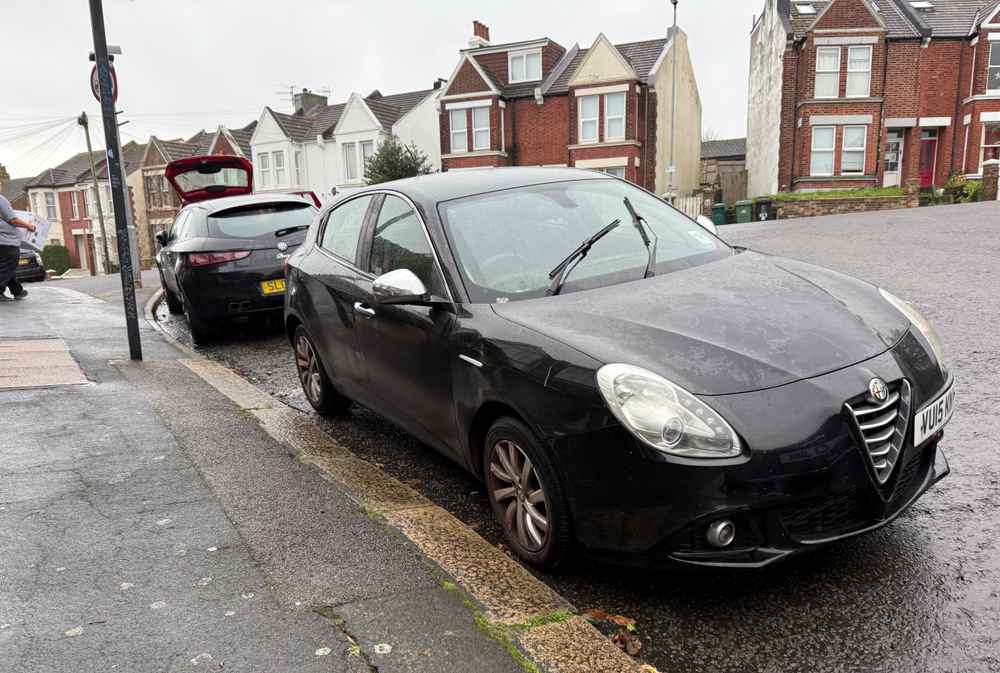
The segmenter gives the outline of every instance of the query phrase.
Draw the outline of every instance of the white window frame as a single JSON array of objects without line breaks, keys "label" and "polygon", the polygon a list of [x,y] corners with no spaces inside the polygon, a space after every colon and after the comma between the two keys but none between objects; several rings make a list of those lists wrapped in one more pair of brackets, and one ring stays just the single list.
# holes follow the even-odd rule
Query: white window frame
[{"label": "white window frame", "polygon": [[272,152],[272,169],[274,176],[274,185],[277,187],[282,187],[287,185],[286,178],[285,155],[285,151],[281,150]]},{"label": "white window frame", "polygon": [[[626,92],[617,92],[613,93],[604,94],[604,141],[615,140],[621,140],[625,139],[626,135],[627,99]],[[616,97],[618,96],[622,97],[622,111],[621,115],[610,116],[609,111],[609,107],[608,102],[611,97]],[[621,135],[612,136],[609,131],[610,123],[611,119],[621,119]]]},{"label": "white window frame", "polygon": [[[813,126],[812,130],[810,150],[810,177],[832,177],[835,173],[836,135],[837,126]],[[816,154],[829,154],[831,158],[830,164],[831,168],[829,173],[820,173],[814,172],[815,158]],[[830,130],[833,134],[832,142],[829,148],[816,148],[816,135],[818,130]]]},{"label": "white window frame", "polygon": [[[491,149],[491,125],[490,118],[491,106],[471,108],[473,148],[473,151],[487,151]],[[476,119],[477,113],[485,112],[486,117],[485,126],[477,126],[477,121]],[[479,142],[479,135],[485,132],[485,143]]]},{"label": "white window frame", "polygon": [[[987,127],[994,126],[1000,126],[1000,122],[984,122],[982,124],[979,160],[979,168],[978,172],[981,176],[984,172],[984,168],[986,149],[995,147],[1000,148],[1000,143],[987,145],[986,143],[987,135]],[[998,154],[1000,154],[1000,149],[998,149]]]},{"label": "white window frame", "polygon": [[160,174],[159,177],[159,185],[161,193],[168,193],[170,190],[170,186],[164,174]]},{"label": "white window frame", "polygon": [[272,186],[272,174],[270,166],[270,155],[266,152],[258,153],[257,171],[260,175],[260,184],[262,188],[268,188]]},{"label": "white window frame", "polygon": [[102,185],[102,197],[103,195],[102,203],[105,212],[109,214],[113,214],[113,202],[110,185]]},{"label": "white window frame", "polygon": [[[461,153],[465,153],[469,151],[468,140],[468,122],[465,108],[449,110],[450,152],[454,154]],[[461,128],[456,128],[455,119],[460,119],[462,123]],[[460,143],[456,143],[456,135],[460,135]]]},{"label": "white window frame", "polygon": [[[600,119],[600,96],[596,94],[592,95],[578,97],[578,144],[594,144],[600,141],[599,133]],[[592,117],[584,117],[583,112],[584,102],[592,98],[597,104],[596,116]],[[593,122],[594,133],[592,138],[585,138],[584,131],[584,123]]]},{"label": "white window frame", "polygon": [[85,214],[88,219],[94,219],[94,204],[92,187],[89,187],[83,190],[84,202],[84,208]]},{"label": "white window frame", "polygon": [[986,89],[987,93],[1000,93],[1000,83],[996,87],[991,86],[991,73],[995,71],[1000,72],[1000,65],[991,65],[993,58],[994,52],[1000,53],[1000,42],[994,41],[990,43],[990,49],[987,62],[987,74]]},{"label": "white window frame", "polygon": [[78,199],[79,193],[78,191],[70,192],[71,201],[72,217],[73,220],[80,220],[80,211]]},{"label": "white window frame", "polygon": [[359,170],[359,174],[363,177],[365,173],[367,165],[367,161],[374,155],[375,149],[375,144],[374,140],[365,140],[360,142],[360,150],[359,157],[360,163]]},{"label": "white window frame", "polygon": [[[864,175],[865,171],[867,156],[867,144],[868,126],[851,125],[842,127],[841,154],[841,175]],[[861,168],[857,171],[849,171],[844,169],[845,157],[848,153],[853,154],[861,153]],[[847,147],[847,142],[848,130],[859,129],[862,131],[862,144],[858,146]]]},{"label": "white window frame", "polygon": [[344,143],[342,147],[344,174],[344,182],[354,182],[358,180],[357,161],[358,158],[357,143],[353,142]]},{"label": "white window frame", "polygon": [[293,166],[295,178],[295,186],[303,186],[302,171],[302,150],[295,150],[293,154]]},{"label": "white window frame", "polygon": [[[872,70],[873,54],[873,47],[869,45],[848,47],[846,98],[865,98],[870,97],[871,93]],[[851,94],[851,85],[852,75],[856,76],[865,75],[867,83],[864,94]],[[851,54],[860,51],[866,51],[868,55],[866,68],[862,69],[852,69],[851,64],[852,58]]]},{"label": "white window frame", "polygon": [[624,179],[625,179],[626,170],[626,166],[612,166],[599,169],[598,170],[603,173]]},{"label": "white window frame", "polygon": [[[840,76],[842,55],[842,51],[840,47],[821,46],[816,48],[816,58],[814,84],[814,98],[819,99],[835,99],[839,98],[840,86]],[[833,95],[820,95],[819,88],[819,80],[821,75],[826,76],[834,75],[836,84]],[[836,52],[837,56],[837,62],[836,69],[831,69],[821,70],[820,65],[821,61],[820,56],[820,52]]]},{"label": "white window frame", "polygon": [[56,221],[59,219],[58,214],[57,201],[55,192],[47,191],[44,196],[46,211],[46,218],[50,221]]},{"label": "white window frame", "polygon": [[[525,82],[538,81],[542,80],[542,52],[540,48],[525,50],[508,52],[508,75],[509,83],[513,84]],[[532,55],[537,57],[537,76],[529,72],[528,67],[529,59]],[[515,78],[515,61],[520,61],[523,72],[523,77]]]}]

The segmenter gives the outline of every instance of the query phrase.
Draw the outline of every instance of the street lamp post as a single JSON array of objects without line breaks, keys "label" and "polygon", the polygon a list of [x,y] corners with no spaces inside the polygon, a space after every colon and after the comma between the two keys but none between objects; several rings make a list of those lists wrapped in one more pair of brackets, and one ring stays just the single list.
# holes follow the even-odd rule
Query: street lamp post
[{"label": "street lamp post", "polygon": [[672,67],[672,89],[671,112],[670,157],[670,165],[668,169],[668,196],[672,204],[675,200],[674,189],[674,176],[676,172],[675,150],[677,80],[677,54],[678,50],[677,39],[677,10],[678,0],[671,0],[673,7],[673,24],[671,37]]},{"label": "street lamp post", "polygon": [[115,99],[104,22],[102,0],[89,0],[98,84],[100,92],[101,111],[106,143],[108,176],[111,186],[116,233],[117,249],[130,354],[131,360],[142,360],[142,353],[137,312],[133,269],[126,212],[122,159],[119,152],[120,143],[115,108]]}]

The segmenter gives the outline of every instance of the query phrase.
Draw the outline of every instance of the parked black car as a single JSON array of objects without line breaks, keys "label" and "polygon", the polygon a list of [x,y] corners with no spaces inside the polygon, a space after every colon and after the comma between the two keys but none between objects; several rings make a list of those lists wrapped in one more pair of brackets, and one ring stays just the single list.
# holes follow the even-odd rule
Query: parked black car
[{"label": "parked black car", "polygon": [[43,281],[47,279],[47,275],[42,260],[41,255],[35,251],[26,247],[22,244],[18,266],[16,270],[16,277],[18,281],[24,281],[28,282],[37,281]]},{"label": "parked black car", "polygon": [[180,210],[171,228],[156,235],[160,248],[156,258],[166,302],[171,313],[185,313],[193,340],[202,343],[214,336],[227,319],[247,317],[254,314],[279,311],[283,308],[285,290],[284,261],[302,241],[317,210],[306,198],[290,194],[252,194],[252,170],[247,160],[237,157],[196,157],[175,161],[167,166],[167,177],[187,205]]},{"label": "parked black car", "polygon": [[305,393],[319,413],[335,412],[353,399],[379,412],[485,480],[493,508],[511,548],[528,563],[555,567],[577,542],[591,556],[636,563],[755,566],[884,526],[949,471],[938,444],[953,408],[953,377],[943,365],[939,337],[911,306],[875,286],[819,267],[729,246],[660,199],[621,180],[579,170],[519,168],[432,175],[371,187],[324,208],[304,243],[288,261],[286,323]]}]

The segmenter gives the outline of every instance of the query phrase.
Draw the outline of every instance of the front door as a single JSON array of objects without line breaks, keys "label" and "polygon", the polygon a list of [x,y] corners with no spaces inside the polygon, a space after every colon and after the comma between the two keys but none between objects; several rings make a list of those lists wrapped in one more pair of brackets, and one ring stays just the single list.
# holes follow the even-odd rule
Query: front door
[{"label": "front door", "polygon": [[938,143],[938,129],[922,130],[921,141],[921,150],[919,170],[920,188],[933,188],[935,179],[937,151]]},{"label": "front door", "polygon": [[901,168],[903,164],[904,130],[892,129],[887,132],[887,145],[885,155],[884,165],[883,186],[888,187],[899,186],[901,183]]},{"label": "front door", "polygon": [[371,233],[364,239],[370,242],[365,268],[375,277],[399,269],[408,269],[420,278],[431,295],[442,300],[440,304],[431,306],[377,304],[373,299],[361,306],[368,318],[359,322],[359,340],[368,370],[369,384],[379,399],[378,409],[417,437],[461,460],[452,392],[452,359],[449,336],[455,324],[455,315],[445,298],[449,295],[422,222],[409,202],[397,196],[386,195],[376,218],[372,218]]},{"label": "front door", "polygon": [[87,249],[87,244],[86,235],[76,235],[75,237],[78,256],[80,263],[80,268],[84,270],[89,270],[89,263]]}]

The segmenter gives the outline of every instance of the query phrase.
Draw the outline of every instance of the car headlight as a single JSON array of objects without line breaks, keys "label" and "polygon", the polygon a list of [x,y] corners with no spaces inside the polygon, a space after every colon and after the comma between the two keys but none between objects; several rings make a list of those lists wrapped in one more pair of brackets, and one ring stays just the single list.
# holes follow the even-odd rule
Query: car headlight
[{"label": "car headlight", "polygon": [[623,364],[607,364],[597,371],[598,386],[609,408],[619,421],[642,442],[661,452],[691,458],[730,458],[741,454],[741,443],[736,433],[722,417],[710,407],[687,391],[658,375],[639,367]]},{"label": "car headlight", "polygon": [[930,324],[912,305],[887,291],[879,287],[882,297],[900,311],[923,335],[929,343],[940,368],[945,371],[943,346],[937,332]]}]

